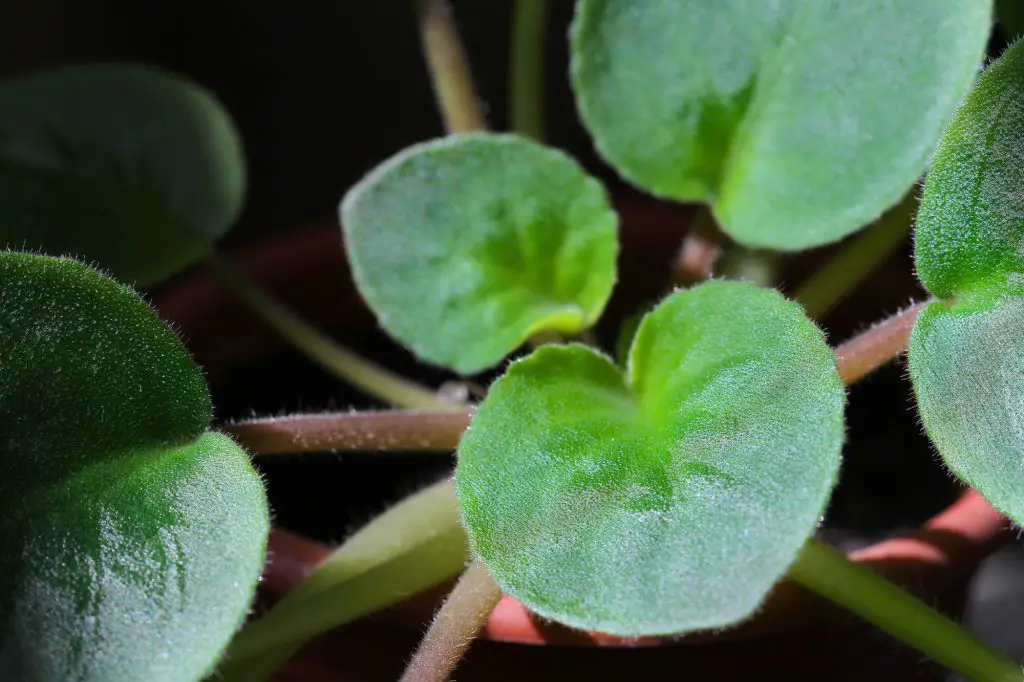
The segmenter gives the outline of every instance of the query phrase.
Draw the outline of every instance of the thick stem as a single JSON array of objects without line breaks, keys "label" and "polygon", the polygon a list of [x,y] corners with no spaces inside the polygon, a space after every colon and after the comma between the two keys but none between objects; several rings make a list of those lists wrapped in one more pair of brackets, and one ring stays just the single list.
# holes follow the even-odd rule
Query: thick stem
[{"label": "thick stem", "polygon": [[303,320],[217,256],[209,256],[206,262],[212,272],[224,286],[243,301],[283,337],[328,371],[370,395],[392,405],[413,409],[465,410],[465,407],[443,401],[434,391],[399,376],[345,348]]},{"label": "thick stem", "polygon": [[445,128],[450,133],[470,132],[487,129],[487,123],[474,88],[469,64],[455,25],[451,8],[447,0],[412,0],[417,17],[423,51]]},{"label": "thick stem", "polygon": [[968,679],[980,682],[1020,682],[1024,677],[1021,666],[988,647],[949,619],[898,587],[865,567],[850,560],[838,550],[812,539],[805,545],[788,574],[791,579],[855,613],[884,631],[907,643],[941,664],[963,675]]},{"label": "thick stem", "polygon": [[438,613],[402,677],[401,682],[445,682],[484,625],[502,596],[501,590],[485,567],[473,561],[462,576]]},{"label": "thick stem", "polygon": [[232,641],[219,672],[225,682],[259,682],[266,679],[311,637],[397,603],[457,575],[467,561],[466,539],[460,523],[459,510],[452,481],[444,481],[415,494],[383,513],[357,532],[273,607],[259,618],[247,624]]},{"label": "thick stem", "polygon": [[[227,425],[223,429],[249,450],[258,455],[327,451],[449,451],[455,448],[471,417],[471,408],[448,406],[443,410],[381,411],[342,413],[307,414],[246,420]],[[919,303],[879,323],[867,331],[835,348],[840,376],[848,386],[897,356],[904,350],[915,320],[925,303]]]},{"label": "thick stem", "polygon": [[545,31],[549,9],[549,0],[516,0],[511,37],[509,111],[510,128],[514,131],[539,141],[544,138],[544,75]]},{"label": "thick stem", "polygon": [[820,320],[839,304],[893,252],[905,239],[909,231],[918,206],[917,196],[911,193],[884,215],[872,226],[855,237],[831,260],[800,287],[794,297],[805,309],[810,317]]},{"label": "thick stem", "polygon": [[222,430],[232,436],[247,450],[257,455],[335,451],[422,452],[446,452],[454,450],[468,425],[472,412],[468,407],[458,411],[394,411],[306,414],[245,420],[225,425]]},{"label": "thick stem", "polygon": [[876,324],[866,331],[839,346],[835,350],[838,362],[839,374],[844,383],[848,385],[853,384],[899,355],[905,350],[915,321],[929,300],[912,306]]}]

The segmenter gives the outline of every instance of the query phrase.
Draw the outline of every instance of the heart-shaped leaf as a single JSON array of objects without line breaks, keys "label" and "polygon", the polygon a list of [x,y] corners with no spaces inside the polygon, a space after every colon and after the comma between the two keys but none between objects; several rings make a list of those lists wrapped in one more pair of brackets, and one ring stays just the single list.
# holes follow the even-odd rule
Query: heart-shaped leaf
[{"label": "heart-shaped leaf", "polygon": [[949,468],[1017,522],[1024,522],[1024,491],[1019,459],[1024,445],[1024,333],[1024,258],[1019,247],[1024,236],[1024,161],[1024,43],[1017,43],[987,69],[947,130],[927,177],[915,232],[915,257],[919,278],[934,295],[950,300],[929,304],[915,324],[908,351],[909,367],[923,424]]},{"label": "heart-shaped leaf", "polygon": [[261,483],[244,452],[225,436],[207,431],[212,411],[202,376],[176,337],[134,293],[73,260],[0,251],[0,489],[0,662],[0,679],[45,681],[196,681],[208,673],[245,616],[262,569],[269,516]]},{"label": "heart-shaped leaf", "polygon": [[951,0],[935,3],[904,0],[866,4],[841,0],[717,1],[580,0],[572,33],[572,79],[581,115],[601,154],[628,180],[655,194],[678,201],[707,201],[725,232],[746,246],[796,250],[832,242],[862,227],[895,203],[921,174],[937,139],[969,86],[984,53],[991,24],[992,0]]},{"label": "heart-shaped leaf", "polygon": [[748,617],[787,569],[821,517],[837,473],[843,436],[843,391],[834,358],[823,337],[798,306],[775,293],[744,282],[714,282],[673,294],[644,318],[633,343],[625,376],[608,358],[582,346],[546,347],[511,365],[478,408],[458,450],[456,487],[472,549],[507,592],[541,615],[578,627],[624,635],[665,634],[726,625]]},{"label": "heart-shaped leaf", "polygon": [[65,68],[17,79],[0,86],[0,248],[38,249],[54,255],[74,255],[98,263],[121,280],[143,284],[156,282],[198,259],[235,221],[244,199],[245,171],[240,141],[225,110],[207,91],[179,77],[152,68],[123,64],[103,64]]},{"label": "heart-shaped leaf", "polygon": [[512,135],[467,134],[413,146],[385,162],[347,193],[340,210],[347,252],[357,286],[384,329],[426,361],[469,375],[494,365],[535,333],[548,330],[571,334],[587,329],[600,316],[614,283],[617,252],[616,217],[600,184],[563,153]]}]

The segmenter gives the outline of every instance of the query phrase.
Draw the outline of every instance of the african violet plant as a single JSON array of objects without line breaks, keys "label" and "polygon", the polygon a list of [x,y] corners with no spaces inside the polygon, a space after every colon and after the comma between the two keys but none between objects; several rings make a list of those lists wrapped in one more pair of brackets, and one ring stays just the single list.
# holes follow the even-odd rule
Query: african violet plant
[{"label": "african violet plant", "polygon": [[[445,606],[424,642],[406,678],[443,678],[502,592],[555,622],[620,635],[661,635],[728,626],[752,616],[770,589],[786,576],[842,604],[974,680],[1021,679],[1021,667],[988,649],[922,603],[813,539],[837,476],[844,437],[844,385],[890,359],[903,347],[899,338],[873,350],[865,367],[842,366],[803,307],[770,288],[722,278],[672,292],[623,332],[618,358],[607,355],[589,339],[616,282],[617,218],[601,185],[572,159],[539,140],[539,61],[527,54],[543,24],[543,3],[523,0],[517,10],[516,134],[486,133],[445,5],[416,2],[429,64],[450,135],[401,150],[346,193],[339,214],[356,285],[386,331],[423,361],[467,376],[501,365],[525,343],[537,348],[510,361],[478,406],[453,402],[369,363],[316,332],[212,254],[211,244],[235,222],[245,186],[241,147],[225,110],[202,88],[155,69],[113,64],[68,68],[0,86],[0,236],[10,250],[0,253],[0,496],[7,512],[0,519],[0,678],[15,680],[198,680],[217,669],[224,679],[265,679],[308,637],[450,578],[473,560]],[[983,0],[738,3],[579,0],[571,36],[572,82],[583,121],[603,157],[629,182],[656,196],[704,204],[723,232],[740,245],[789,252],[838,241],[874,220],[908,193],[930,163],[914,233],[919,279],[935,297],[917,319],[909,345],[910,374],[924,425],[950,470],[1018,523],[1023,519],[1020,315],[1024,293],[1019,245],[1024,213],[1024,46],[1016,43],[971,86],[986,49],[993,9]],[[241,628],[263,565],[269,517],[262,486],[242,447],[211,425],[211,397],[184,347],[126,283],[150,284],[200,259],[284,334],[330,370],[389,403],[422,411],[367,414],[385,428],[413,420],[430,448],[458,447],[456,475],[401,502],[345,542],[327,562],[275,608]],[[257,454],[268,451],[241,424],[227,428]],[[344,425],[362,415],[327,416]]]}]

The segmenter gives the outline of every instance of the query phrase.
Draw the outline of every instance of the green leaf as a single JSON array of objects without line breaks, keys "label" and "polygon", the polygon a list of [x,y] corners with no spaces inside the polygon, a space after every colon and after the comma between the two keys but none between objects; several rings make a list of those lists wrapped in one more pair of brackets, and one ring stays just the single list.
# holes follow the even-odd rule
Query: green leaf
[{"label": "green leaf", "polygon": [[1024,164],[1020,155],[1024,145],[1024,43],[1018,42],[986,70],[945,134],[926,181],[915,233],[915,257],[919,278],[934,295],[949,300],[929,304],[915,324],[908,351],[908,363],[923,424],[950,470],[1017,522],[1024,522],[1024,497],[1019,455],[1024,449],[1024,343],[1024,259],[1019,248],[1024,236],[1024,195]]},{"label": "green leaf", "polygon": [[73,260],[0,251],[0,493],[0,632],[0,679],[81,682],[198,680],[208,674],[245,616],[263,565],[269,517],[262,486],[245,453],[225,436],[207,431],[212,409],[202,376],[176,337],[134,293]]},{"label": "green leaf", "polygon": [[1024,490],[1020,455],[1024,447],[1024,399],[1024,298],[1015,296],[980,302],[962,303],[954,307],[942,302],[932,303],[925,309],[915,325],[909,345],[908,364],[923,424],[947,465],[957,477],[976,489],[995,507],[1019,523],[1024,522]]},{"label": "green leaf", "polygon": [[468,375],[493,366],[535,333],[548,330],[572,335],[594,324],[604,308],[615,280],[617,219],[601,186],[565,154],[512,135],[468,134],[441,139],[408,148],[379,166],[346,195],[340,210],[346,248],[357,286],[385,330],[424,360]]},{"label": "green leaf", "polygon": [[74,255],[99,264],[120,279],[143,284],[156,282],[197,260],[234,223],[244,200],[245,170],[240,141],[227,113],[208,91],[177,76],[147,67],[123,64],[102,64],[65,68],[17,79],[0,86],[0,248],[37,249],[55,255]]},{"label": "green leaf", "polygon": [[936,153],[926,180],[915,230],[915,257],[919,278],[932,294],[942,298],[969,294],[976,289],[990,287],[1019,287],[1024,269],[1024,256],[1019,249],[1024,236],[1024,192],[1024,164],[1019,156],[1024,146],[1024,43],[1018,42],[984,72],[949,127]]},{"label": "green leaf", "polygon": [[708,1],[580,0],[572,32],[572,80],[582,118],[600,152],[627,180],[656,195],[682,201],[707,201],[725,232],[746,246],[787,250],[807,248],[835,241],[869,223],[897,201],[922,172],[935,143],[969,86],[984,53],[991,24],[992,0],[950,0],[938,3],[898,0],[866,4],[844,0]]},{"label": "green leaf", "polygon": [[732,624],[751,615],[818,524],[837,474],[842,443],[844,394],[833,356],[822,335],[797,306],[773,292],[742,282],[713,282],[672,294],[644,319],[633,343],[625,376],[608,358],[582,346],[545,347],[512,365],[480,405],[458,449],[456,487],[472,549],[503,589],[540,615],[577,627],[624,635],[668,634]]}]

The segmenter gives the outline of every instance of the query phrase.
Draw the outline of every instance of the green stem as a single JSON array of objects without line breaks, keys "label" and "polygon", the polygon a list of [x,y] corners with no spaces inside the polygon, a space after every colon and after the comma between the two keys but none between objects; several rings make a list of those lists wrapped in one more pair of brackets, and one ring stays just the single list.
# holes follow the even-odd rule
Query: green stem
[{"label": "green stem", "polygon": [[545,30],[549,8],[549,0],[516,0],[514,11],[511,39],[510,69],[509,114],[510,128],[514,131],[539,141],[544,139],[544,78]]},{"label": "green stem", "polygon": [[464,568],[468,555],[453,484],[445,480],[408,498],[373,520],[349,539],[279,602],[262,616],[246,625],[231,642],[218,676],[226,682],[258,682],[267,678],[309,639],[316,635],[397,603],[455,576]]},{"label": "green stem", "polygon": [[401,682],[445,682],[487,620],[502,596],[500,589],[486,568],[478,562],[473,562],[463,574],[441,608],[401,678]]},{"label": "green stem", "polygon": [[347,349],[307,323],[219,257],[212,255],[205,262],[220,282],[256,312],[283,337],[328,371],[376,398],[393,405],[413,409],[432,409],[465,410],[464,406],[448,403],[440,399],[435,392],[395,374]]},{"label": "green stem", "polygon": [[1024,677],[1021,666],[982,643],[945,616],[865,567],[850,560],[836,549],[815,540],[809,540],[788,572],[789,577],[807,588],[846,608],[888,633],[912,646],[936,661],[971,680],[982,682],[1022,681]]},{"label": "green stem", "polygon": [[455,25],[451,8],[446,0],[413,0],[413,6],[417,17],[423,51],[445,128],[450,133],[470,132],[487,129],[487,124],[474,88],[469,64]]},{"label": "green stem", "polygon": [[467,408],[462,411],[381,411],[311,414],[304,414],[246,420],[228,424],[220,429],[230,435],[246,450],[256,455],[287,454],[309,452],[363,451],[386,452],[450,452],[456,448],[463,432],[468,426],[472,411]]},{"label": "green stem", "polygon": [[856,287],[884,262],[889,255],[903,243],[911,227],[918,205],[917,198],[912,191],[898,204],[887,212],[873,225],[855,237],[830,261],[800,286],[793,298],[802,304],[809,316],[815,319],[821,319],[853,292]]}]

